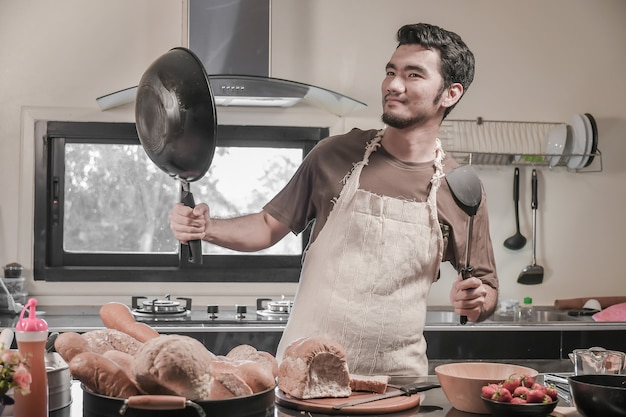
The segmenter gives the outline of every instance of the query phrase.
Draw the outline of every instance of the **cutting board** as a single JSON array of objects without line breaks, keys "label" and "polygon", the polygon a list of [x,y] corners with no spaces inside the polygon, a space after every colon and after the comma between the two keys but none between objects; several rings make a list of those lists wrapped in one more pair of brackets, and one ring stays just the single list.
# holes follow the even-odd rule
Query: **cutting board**
[{"label": "cutting board", "polygon": [[605,297],[590,297],[567,299],[559,299],[555,300],[554,305],[556,309],[561,310],[565,310],[582,309],[585,303],[590,299],[595,299],[599,301],[601,305],[602,309],[612,306],[612,305],[626,302],[626,296],[609,296]]},{"label": "cutting board", "polygon": [[286,408],[302,411],[315,412],[327,414],[358,415],[383,414],[404,411],[418,406],[420,402],[420,393],[409,396],[402,396],[394,397],[335,410],[331,407],[351,401],[378,395],[378,394],[363,392],[353,392],[350,397],[338,398],[327,398],[300,400],[293,397],[276,388],[275,395],[277,404]]}]

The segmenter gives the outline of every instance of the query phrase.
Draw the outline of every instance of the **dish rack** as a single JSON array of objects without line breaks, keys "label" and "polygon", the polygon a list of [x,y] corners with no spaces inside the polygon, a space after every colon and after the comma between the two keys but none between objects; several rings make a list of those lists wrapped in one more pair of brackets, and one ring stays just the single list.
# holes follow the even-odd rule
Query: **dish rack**
[{"label": "dish rack", "polygon": [[[589,154],[570,153],[552,154],[545,152],[547,142],[550,131],[563,123],[539,122],[487,121],[479,118],[475,120],[444,120],[440,126],[439,135],[444,150],[461,164],[478,165],[491,165],[544,166],[549,168],[564,167],[569,171],[578,172],[599,172],[603,171],[602,162],[602,155],[599,149]],[[578,157],[587,158],[586,162],[583,167],[573,168],[568,167],[567,163],[570,157]]]},{"label": "dish rack", "polygon": [[548,373],[543,376],[544,380],[544,385],[554,385],[557,391],[559,399],[566,403],[568,406],[572,406],[573,404],[570,391],[569,382],[566,375],[558,374],[552,374]]}]

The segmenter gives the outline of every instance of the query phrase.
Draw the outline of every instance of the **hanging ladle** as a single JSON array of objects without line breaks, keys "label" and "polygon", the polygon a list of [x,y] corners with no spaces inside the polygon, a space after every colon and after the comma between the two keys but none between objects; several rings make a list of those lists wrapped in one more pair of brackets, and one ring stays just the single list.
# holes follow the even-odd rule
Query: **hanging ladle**
[{"label": "hanging ladle", "polygon": [[522,235],[520,231],[519,212],[519,168],[516,167],[514,172],[513,193],[513,197],[515,205],[515,213],[516,233],[508,238],[504,242],[504,246],[509,249],[513,250],[517,250],[521,249],[525,246],[527,239]]}]

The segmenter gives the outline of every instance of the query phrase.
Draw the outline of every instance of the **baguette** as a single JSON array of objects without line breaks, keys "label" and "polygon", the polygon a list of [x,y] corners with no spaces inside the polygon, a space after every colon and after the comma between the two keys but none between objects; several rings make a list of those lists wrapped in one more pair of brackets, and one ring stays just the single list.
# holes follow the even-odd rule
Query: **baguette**
[{"label": "baguette", "polygon": [[79,334],[75,332],[67,332],[59,334],[54,343],[55,349],[64,360],[68,363],[77,355],[84,352],[91,352],[93,351],[87,340]]},{"label": "baguette", "polygon": [[136,322],[134,317],[130,308],[124,304],[116,302],[111,302],[103,305],[100,309],[100,316],[103,323],[107,328],[118,330],[130,336],[143,343],[160,336],[158,332],[146,324]]},{"label": "baguette", "polygon": [[101,355],[94,352],[82,352],[73,357],[69,364],[69,369],[72,376],[81,381],[86,388],[95,393],[107,396],[119,398],[127,398],[141,393],[137,387],[124,370],[111,360]]}]

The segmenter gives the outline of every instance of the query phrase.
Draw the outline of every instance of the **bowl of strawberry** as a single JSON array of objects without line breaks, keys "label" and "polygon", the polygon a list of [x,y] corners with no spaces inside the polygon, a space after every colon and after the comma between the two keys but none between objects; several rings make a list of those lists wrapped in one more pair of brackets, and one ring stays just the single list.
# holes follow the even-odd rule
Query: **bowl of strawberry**
[{"label": "bowl of strawberry", "polygon": [[494,383],[483,386],[481,396],[483,401],[493,416],[500,417],[542,417],[550,415],[556,407],[558,403],[557,390],[553,385],[543,385],[535,381],[534,377],[527,375],[513,375],[505,380],[498,383]]}]

